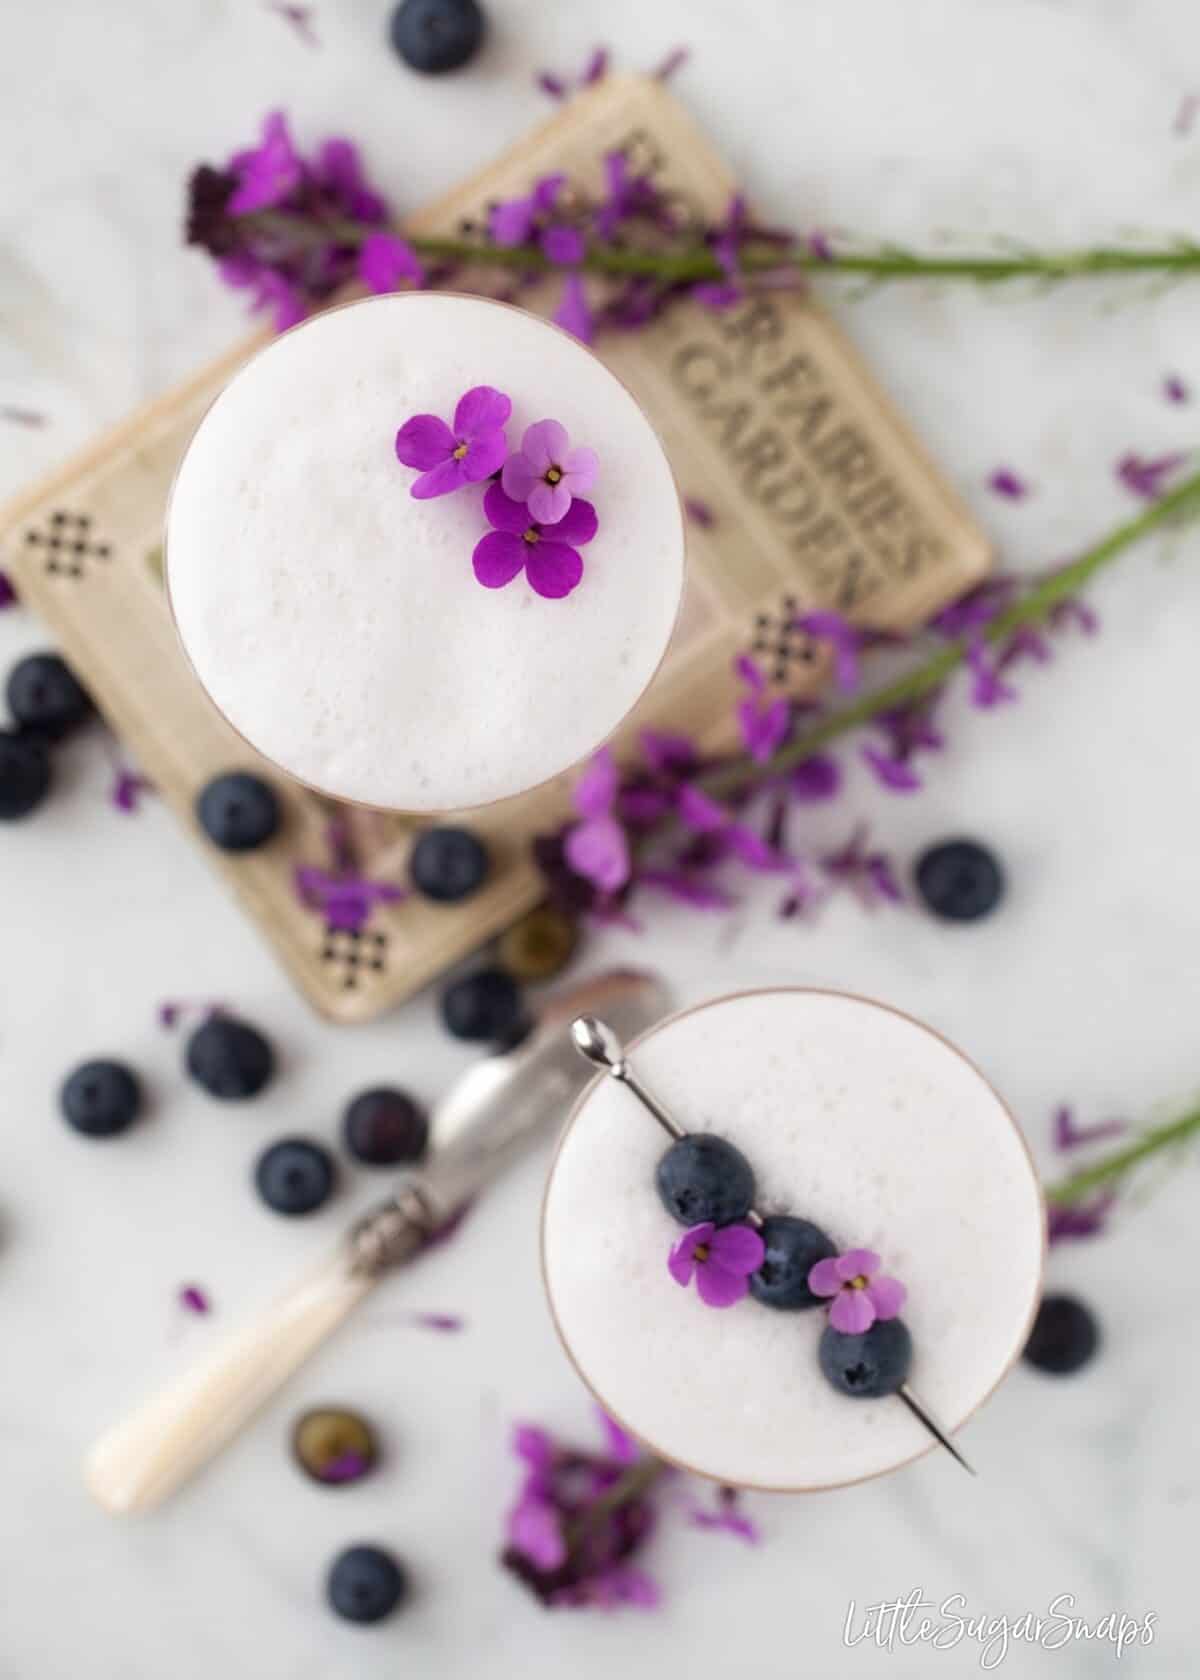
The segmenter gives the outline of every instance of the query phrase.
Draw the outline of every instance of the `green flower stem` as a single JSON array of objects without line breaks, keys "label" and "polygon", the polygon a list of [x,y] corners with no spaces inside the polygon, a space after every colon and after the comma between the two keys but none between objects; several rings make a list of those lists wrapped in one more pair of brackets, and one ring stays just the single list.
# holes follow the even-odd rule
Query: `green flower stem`
[{"label": "green flower stem", "polygon": [[[709,793],[727,792],[790,770],[841,736],[866,723],[882,712],[916,703],[939,687],[967,659],[969,644],[964,640],[952,642],[906,673],[828,715],[766,762],[758,764],[746,754],[739,754],[700,779]],[[1017,602],[991,620],[981,634],[990,643],[1003,642],[1020,628],[1040,624],[1055,607],[1084,588],[1097,573],[1137,543],[1177,517],[1200,512],[1200,475],[1197,471],[1134,518],[1122,524],[1078,558],[1031,587]]]},{"label": "green flower stem", "polygon": [[[1057,252],[1029,250],[980,254],[934,254],[891,247],[864,251],[842,250],[819,255],[803,246],[785,247],[748,243],[739,254],[740,267],[747,275],[785,270],[849,276],[877,282],[911,279],[996,283],[1024,279],[1054,282],[1078,277],[1116,275],[1186,275],[1200,273],[1200,245],[1182,239],[1170,245],[1144,248],[1094,247]],[[672,284],[725,279],[725,272],[709,246],[701,243],[677,248],[652,249],[593,242],[579,265],[584,271],[613,278],[651,277]],[[426,259],[523,271],[562,271],[535,243],[502,248],[486,238],[413,234],[399,230],[416,252]],[[261,229],[315,244],[334,242],[358,246],[374,230],[352,221],[332,218],[315,226],[285,211],[262,211],[241,219]]]},{"label": "green flower stem", "polygon": [[1200,1106],[1176,1120],[1151,1129],[1131,1144],[1113,1151],[1090,1166],[1044,1189],[1047,1201],[1055,1206],[1068,1206],[1124,1177],[1130,1170],[1144,1160],[1162,1150],[1176,1146],[1200,1132]]}]

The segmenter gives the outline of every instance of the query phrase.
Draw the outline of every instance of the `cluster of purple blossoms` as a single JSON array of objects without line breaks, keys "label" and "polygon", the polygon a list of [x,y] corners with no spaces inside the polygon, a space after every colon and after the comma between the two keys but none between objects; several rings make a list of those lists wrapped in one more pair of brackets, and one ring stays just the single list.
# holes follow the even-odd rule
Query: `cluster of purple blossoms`
[{"label": "cluster of purple blossoms", "polygon": [[505,430],[513,406],[507,395],[487,385],[469,389],[457,403],[452,425],[432,413],[413,416],[399,430],[394,444],[399,461],[420,473],[410,489],[414,499],[432,499],[490,480],[482,508],[491,529],[476,544],[471,561],[477,581],[490,590],[505,587],[523,570],[530,587],[542,598],[560,599],[571,593],[582,580],[583,562],[579,549],[592,541],[599,527],[595,507],[581,495],[593,485],[600,468],[594,450],[572,446],[564,426],[549,418],[526,428],[520,449],[510,453]]}]

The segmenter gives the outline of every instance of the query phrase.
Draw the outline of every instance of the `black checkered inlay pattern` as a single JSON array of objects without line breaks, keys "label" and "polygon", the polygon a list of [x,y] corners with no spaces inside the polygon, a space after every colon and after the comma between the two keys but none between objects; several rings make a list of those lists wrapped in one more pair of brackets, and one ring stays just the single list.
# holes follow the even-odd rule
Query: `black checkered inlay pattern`
[{"label": "black checkered inlay pattern", "polygon": [[385,969],[388,940],[386,934],[378,931],[342,929],[326,926],[321,952],[322,961],[334,970],[335,977],[339,976],[342,990],[354,990],[369,981],[372,974],[382,973]]},{"label": "black checkered inlay pattern", "polygon": [[25,530],[24,539],[27,548],[40,553],[45,570],[50,574],[75,579],[82,579],[91,563],[106,563],[111,557],[111,544],[95,540],[91,515],[56,510],[42,528],[35,527]]},{"label": "black checkered inlay pattern", "polygon": [[779,683],[786,681],[796,666],[810,667],[817,656],[813,638],[805,631],[796,627],[795,618],[803,609],[795,596],[783,596],[777,611],[759,613],[755,619],[751,651],[762,663],[770,680]]}]

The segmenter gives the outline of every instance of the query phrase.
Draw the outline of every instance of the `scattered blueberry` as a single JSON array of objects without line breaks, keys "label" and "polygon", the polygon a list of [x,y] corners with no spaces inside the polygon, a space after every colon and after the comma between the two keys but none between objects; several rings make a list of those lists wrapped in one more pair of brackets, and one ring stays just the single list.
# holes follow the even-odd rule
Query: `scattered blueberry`
[{"label": "scattered blueberry", "polygon": [[677,1140],[660,1159],[656,1171],[656,1186],[665,1209],[681,1224],[688,1227],[710,1221],[719,1226],[743,1220],[753,1203],[755,1190],[753,1170],[744,1155],[725,1140],[712,1134],[694,1133]]},{"label": "scattered blueberry", "polygon": [[554,978],[567,966],[578,944],[578,928],[575,921],[560,909],[550,905],[542,905],[529,912],[505,932],[498,942],[497,955],[502,966],[515,978],[524,983],[536,983]]},{"label": "scattered blueberry", "polygon": [[64,661],[55,653],[38,653],[22,658],[13,668],[7,680],[6,697],[13,718],[22,728],[35,731],[49,741],[57,741],[86,720],[93,710],[90,698]]},{"label": "scattered blueberry", "polygon": [[439,73],[459,68],[472,58],[481,44],[485,31],[485,17],[476,0],[403,0],[392,14],[389,33],[392,45],[402,60],[415,70],[426,73]]},{"label": "scattered blueberry", "polygon": [[127,1065],[111,1060],[100,1059],[83,1063],[69,1075],[60,1092],[60,1106],[65,1119],[77,1131],[87,1136],[100,1138],[114,1136],[126,1130],[138,1116],[142,1106],[142,1092],[138,1078]]},{"label": "scattered blueberry", "polygon": [[454,827],[433,827],[422,833],[414,845],[410,860],[410,877],[416,890],[427,898],[440,903],[458,902],[476,891],[482,884],[488,872],[489,860],[486,848],[477,836],[468,829]]},{"label": "scattered blueberry", "polygon": [[1077,1298],[1062,1293],[1043,1297],[1023,1357],[1028,1363],[1045,1372],[1057,1375],[1072,1374],[1091,1361],[1099,1346],[1100,1334],[1097,1322],[1091,1310]]},{"label": "scattered blueberry", "polygon": [[361,1544],[345,1549],[334,1561],[327,1579],[327,1596],[334,1611],[346,1620],[364,1624],[377,1622],[392,1612],[407,1596],[408,1582],[405,1570],[389,1553],[374,1545]]},{"label": "scattered blueberry", "polygon": [[22,735],[0,729],[0,820],[14,820],[28,814],[40,804],[48,791],[50,783],[50,761],[45,741],[34,734]]},{"label": "scattered blueberry", "polygon": [[819,1260],[834,1257],[837,1252],[836,1246],[819,1227],[802,1218],[781,1215],[764,1218],[760,1233],[766,1248],[762,1267],[749,1280],[750,1292],[759,1302],[780,1310],[799,1310],[817,1305],[822,1300],[810,1291],[807,1280],[810,1270]]},{"label": "scattered blueberry", "polygon": [[196,800],[196,813],[201,826],[208,838],[220,849],[231,852],[246,852],[259,848],[275,835],[280,823],[280,807],[274,791],[264,780],[247,772],[229,772],[213,778],[201,791]]},{"label": "scattered blueberry", "polygon": [[292,1450],[297,1463],[313,1479],[325,1485],[344,1485],[360,1479],[370,1471],[378,1457],[376,1439],[370,1425],[359,1415],[346,1409],[321,1407],[305,1412],[295,1423],[292,1433]]},{"label": "scattered blueberry", "polygon": [[333,1158],[324,1147],[303,1138],[284,1138],[271,1145],[260,1155],[255,1168],[255,1183],[261,1197],[272,1210],[289,1217],[307,1214],[321,1206],[332,1192],[335,1172]]},{"label": "scattered blueberry", "polygon": [[225,1015],[214,1015],[195,1030],[188,1042],[186,1053],[187,1072],[211,1095],[222,1100],[236,1101],[255,1097],[266,1085],[274,1073],[275,1059],[271,1045],[256,1029],[245,1023]]},{"label": "scattered blueberry", "polygon": [[836,1390],[850,1397],[875,1398],[893,1394],[906,1380],[911,1365],[912,1345],[910,1333],[901,1319],[875,1320],[868,1330],[859,1334],[845,1334],[827,1325],[818,1346],[821,1371]]},{"label": "scattered blueberry", "polygon": [[916,884],[920,895],[932,913],[942,919],[963,922],[976,920],[990,913],[1000,901],[1005,886],[1003,873],[995,856],[979,843],[964,839],[940,843],[926,850],[916,862]]},{"label": "scattered blueberry", "polygon": [[489,968],[479,970],[455,981],[446,987],[441,999],[441,1013],[446,1028],[454,1037],[468,1041],[511,1045],[522,1037],[528,1024],[520,991],[512,977],[501,969]]},{"label": "scattered blueberry", "polygon": [[388,1166],[418,1161],[424,1154],[428,1140],[428,1122],[424,1113],[411,1096],[401,1090],[383,1087],[364,1091],[349,1103],[344,1113],[343,1129],[346,1146],[352,1156],[369,1165]]}]

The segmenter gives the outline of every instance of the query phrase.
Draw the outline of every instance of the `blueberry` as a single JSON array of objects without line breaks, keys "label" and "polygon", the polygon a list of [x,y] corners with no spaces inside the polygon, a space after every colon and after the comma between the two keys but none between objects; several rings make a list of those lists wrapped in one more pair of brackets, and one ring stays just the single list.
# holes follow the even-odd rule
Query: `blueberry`
[{"label": "blueberry", "polygon": [[990,913],[1000,901],[1004,891],[1004,875],[993,853],[974,841],[961,839],[941,843],[926,850],[916,863],[916,884],[920,895],[931,912],[941,919],[963,922],[976,920]]},{"label": "blueberry", "polygon": [[35,734],[23,735],[0,729],[0,820],[13,820],[25,816],[40,804],[48,791],[50,783],[50,761],[45,741]]},{"label": "blueberry", "polygon": [[280,823],[280,807],[275,793],[265,781],[247,772],[229,772],[211,779],[196,797],[196,812],[200,825],[210,840],[220,849],[231,852],[246,852],[259,848],[275,835]]},{"label": "blueberry", "polygon": [[255,1183],[260,1196],[271,1209],[286,1216],[300,1216],[314,1211],[324,1203],[332,1192],[335,1172],[333,1158],[324,1147],[303,1138],[284,1138],[271,1145],[260,1155],[255,1168]]},{"label": "blueberry", "polygon": [[346,1620],[364,1624],[377,1622],[392,1612],[407,1596],[408,1582],[405,1570],[389,1553],[374,1545],[361,1544],[345,1549],[334,1561],[327,1578],[327,1596],[334,1611]]},{"label": "blueberry", "polygon": [[84,722],[93,710],[91,700],[63,660],[54,652],[28,655],[16,664],[8,677],[6,693],[8,705],[13,717],[22,728],[34,731],[51,741],[57,741]]},{"label": "blueberry", "polygon": [[1088,1307],[1074,1296],[1059,1294],[1043,1297],[1023,1357],[1028,1363],[1045,1372],[1057,1375],[1071,1374],[1091,1361],[1099,1346],[1100,1336],[1097,1321]]},{"label": "blueberry", "polygon": [[194,1031],[186,1047],[186,1070],[210,1095],[222,1100],[236,1101],[255,1097],[266,1085],[274,1073],[275,1059],[271,1045],[254,1027],[228,1016],[214,1015]]},{"label": "blueberry", "polygon": [[454,827],[434,827],[423,832],[414,845],[409,864],[410,876],[415,889],[428,899],[443,903],[452,903],[464,899],[480,887],[487,875],[489,863],[487,850],[477,836],[468,829]]},{"label": "blueberry", "polygon": [[389,33],[392,45],[403,61],[415,70],[426,73],[438,73],[456,69],[471,60],[481,44],[485,31],[485,17],[476,0],[403,0],[392,14]]},{"label": "blueberry", "polygon": [[426,1116],[411,1096],[401,1090],[383,1087],[363,1091],[348,1104],[343,1117],[343,1129],[346,1146],[352,1156],[369,1165],[389,1166],[418,1161],[425,1152],[428,1139],[428,1124]]},{"label": "blueberry", "polygon": [[656,1171],[656,1186],[665,1209],[684,1227],[710,1221],[719,1226],[743,1220],[753,1204],[755,1189],[753,1170],[744,1155],[725,1140],[712,1134],[694,1133],[677,1140],[660,1159]]},{"label": "blueberry", "polygon": [[811,1292],[807,1282],[809,1271],[821,1259],[833,1257],[837,1252],[836,1246],[824,1232],[807,1220],[790,1216],[771,1216],[764,1220],[760,1231],[765,1247],[765,1257],[761,1267],[749,1280],[751,1294],[761,1303],[780,1310],[799,1310],[817,1305],[820,1299]]},{"label": "blueberry", "polygon": [[525,915],[501,936],[496,953],[502,966],[515,978],[526,983],[545,981],[556,976],[568,965],[578,943],[578,928],[575,920],[560,909],[548,904],[539,906]]},{"label": "blueberry", "polygon": [[87,1136],[100,1138],[114,1136],[126,1130],[138,1116],[142,1106],[142,1092],[138,1078],[127,1065],[111,1060],[102,1059],[83,1063],[71,1073],[61,1088],[60,1105],[65,1119],[77,1131]]},{"label": "blueberry", "polygon": [[489,968],[477,971],[451,983],[443,992],[440,1006],[444,1025],[454,1037],[468,1041],[512,1045],[523,1036],[528,1024],[520,991],[512,977],[501,969]]},{"label": "blueberry", "polygon": [[378,1454],[374,1433],[367,1421],[357,1414],[346,1409],[323,1407],[305,1412],[295,1423],[291,1439],[293,1454],[300,1467],[314,1480],[329,1486],[344,1485],[361,1479],[375,1464]]},{"label": "blueberry", "polygon": [[912,1344],[910,1333],[901,1319],[877,1320],[862,1334],[845,1334],[828,1325],[823,1332],[819,1346],[819,1359],[822,1372],[835,1389],[850,1397],[875,1398],[892,1394],[906,1381],[911,1364]]}]

